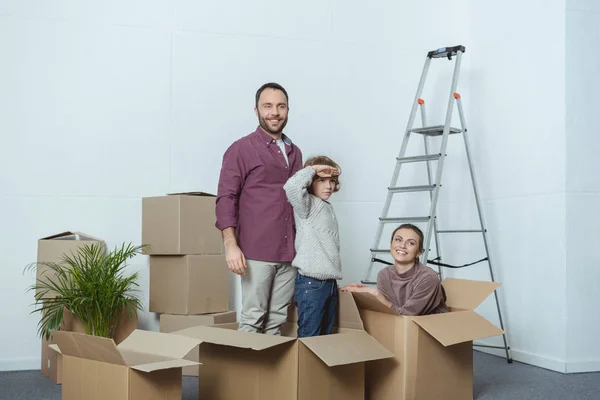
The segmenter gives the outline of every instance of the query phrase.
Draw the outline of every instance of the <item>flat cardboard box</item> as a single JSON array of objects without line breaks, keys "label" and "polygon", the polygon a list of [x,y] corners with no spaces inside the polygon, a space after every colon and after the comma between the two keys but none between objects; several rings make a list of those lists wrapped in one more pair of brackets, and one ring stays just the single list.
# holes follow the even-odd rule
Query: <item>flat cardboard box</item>
[{"label": "flat cardboard box", "polygon": [[350,293],[340,291],[340,304],[335,334],[297,339],[295,335],[297,327],[292,321],[284,324],[282,337],[237,331],[236,324],[225,324],[211,327],[201,326],[178,331],[173,334],[200,339],[199,355],[203,365],[199,375],[199,399],[211,400],[245,399],[250,400],[314,400],[329,399],[364,400],[364,374],[365,362],[393,357],[391,353],[364,331],[358,310]]},{"label": "flat cardboard box", "polygon": [[215,313],[229,311],[229,273],[224,255],[187,255],[183,256],[150,256],[150,291],[149,308],[150,312],[184,315]]},{"label": "flat cardboard box", "polygon": [[182,396],[181,367],[195,365],[199,363],[181,359],[199,343],[195,339],[178,337],[163,333],[135,330],[127,339],[117,346],[112,339],[98,337],[72,332],[52,331],[56,344],[51,347],[63,354],[63,377],[62,400],[102,400],[106,399],[117,400],[180,400]]},{"label": "flat cardboard box", "polygon": [[[52,337],[48,340],[42,337],[42,359],[41,372],[50,378],[55,384],[62,384],[62,354],[49,346],[55,343]],[[130,317],[128,311],[124,310],[120,317],[115,330],[114,341],[118,344],[125,340],[137,327],[138,317],[136,312]],[[85,329],[80,320],[69,312],[65,310],[60,330],[65,331],[86,334]]]},{"label": "flat cardboard box", "polygon": [[151,249],[145,251],[145,254],[162,255],[223,254],[223,246],[221,234],[216,227],[216,196],[202,192],[192,192],[188,193],[176,193],[163,196],[142,198],[142,244],[151,245]]},{"label": "flat cardboard box", "polygon": [[[169,333],[197,326],[210,326],[219,324],[232,323],[236,322],[236,312],[232,311],[228,312],[199,315],[183,315],[161,314],[160,316],[159,331],[165,333]],[[189,367],[184,367],[182,372],[184,376],[199,376],[199,366],[191,366]],[[199,349],[196,347],[189,352],[184,359],[199,362]]]},{"label": "flat cardboard box", "polygon": [[[69,231],[38,239],[38,249],[37,262],[48,262],[61,263],[63,255],[73,255],[77,254],[78,249],[86,245],[99,244],[106,248],[106,243],[102,240],[81,232],[74,232]],[[42,281],[46,278],[52,280],[56,280],[56,275],[52,270],[47,267],[42,265],[37,265],[36,278]],[[54,297],[50,291],[45,297]],[[38,288],[36,294],[40,293]]]},{"label": "flat cardboard box", "polygon": [[366,399],[426,400],[431,399],[460,400],[473,398],[473,358],[472,341],[505,333],[472,310],[479,305],[500,285],[499,283],[448,278],[442,282],[447,295],[447,304],[451,311],[447,313],[422,316],[398,316],[368,293],[353,293],[367,332],[395,354],[394,358],[369,363],[366,368]]}]

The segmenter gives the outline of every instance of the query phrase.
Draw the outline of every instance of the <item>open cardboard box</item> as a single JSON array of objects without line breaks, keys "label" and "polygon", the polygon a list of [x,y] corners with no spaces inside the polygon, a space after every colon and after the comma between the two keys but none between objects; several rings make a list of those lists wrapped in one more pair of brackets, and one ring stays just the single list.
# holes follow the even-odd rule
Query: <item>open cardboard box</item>
[{"label": "open cardboard box", "polygon": [[252,400],[314,400],[327,399],[364,400],[364,376],[365,362],[393,357],[392,353],[365,332],[357,307],[351,294],[346,292],[340,292],[340,298],[336,334],[297,339],[294,312],[290,313],[290,321],[284,324],[281,337],[237,331],[237,323],[194,327],[174,332],[173,334],[200,339],[199,354],[202,365],[199,374],[199,399],[214,400],[245,399]]},{"label": "open cardboard box", "polygon": [[451,308],[449,313],[420,316],[399,316],[368,293],[353,293],[367,332],[395,354],[395,358],[376,361],[366,366],[366,399],[426,400],[431,399],[460,400],[473,398],[473,364],[472,341],[505,333],[472,310],[478,307],[501,283],[447,278],[442,283],[447,295],[447,305]]},{"label": "open cardboard box", "polygon": [[199,344],[199,340],[162,333],[146,331],[136,329],[128,338],[118,345],[111,339],[64,331],[51,331],[56,344],[50,346],[63,355],[63,375],[62,400],[180,400],[182,396],[182,367],[196,365],[200,363],[182,359],[187,353]]},{"label": "open cardboard box", "polygon": [[[197,326],[206,326],[229,323],[234,323],[236,320],[236,312],[232,311],[227,312],[198,315],[183,315],[161,314],[160,316],[159,331],[165,333],[169,333]],[[182,371],[184,376],[199,376],[199,366],[192,366],[190,367],[184,367]],[[184,358],[191,361],[199,361],[199,352],[198,348],[195,348]]]},{"label": "open cardboard box", "polygon": [[[51,378],[54,383],[58,384],[62,384],[62,355],[56,346],[51,346],[54,342],[52,336],[49,341],[42,337],[42,366],[41,370],[43,374]],[[117,345],[127,338],[137,327],[138,319],[137,311],[130,317],[128,310],[124,309],[117,322],[114,334],[114,340]],[[82,322],[78,318],[73,316],[68,310],[65,310],[60,330],[85,334],[85,328]]]}]

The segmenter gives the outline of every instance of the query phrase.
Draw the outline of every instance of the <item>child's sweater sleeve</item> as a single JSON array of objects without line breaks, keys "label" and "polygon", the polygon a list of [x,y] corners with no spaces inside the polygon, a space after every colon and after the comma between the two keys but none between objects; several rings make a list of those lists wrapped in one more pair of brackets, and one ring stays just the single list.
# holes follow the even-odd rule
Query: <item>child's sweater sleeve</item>
[{"label": "child's sweater sleeve", "polygon": [[295,212],[302,218],[307,218],[311,209],[311,196],[308,192],[307,188],[312,184],[312,180],[315,174],[314,169],[310,166],[298,171],[287,181],[283,188],[289,201],[293,207]]}]

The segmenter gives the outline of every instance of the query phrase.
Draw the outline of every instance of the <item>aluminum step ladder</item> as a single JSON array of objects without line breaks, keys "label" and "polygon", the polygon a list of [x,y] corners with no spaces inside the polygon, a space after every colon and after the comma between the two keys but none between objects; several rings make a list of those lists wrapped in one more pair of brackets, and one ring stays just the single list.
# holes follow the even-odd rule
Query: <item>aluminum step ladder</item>
[{"label": "aluminum step ladder", "polygon": [[[490,279],[494,282],[494,277],[488,243],[488,234],[482,212],[482,208],[470,151],[467,133],[467,128],[460,95],[456,92],[462,57],[466,47],[458,46],[442,48],[428,52],[412,107],[402,143],[384,205],[371,251],[371,259],[363,281],[364,284],[376,284],[372,276],[374,263],[381,261],[376,254],[390,254],[389,244],[381,247],[381,240],[384,228],[387,224],[418,223],[428,223],[424,235],[424,251],[422,259],[435,264],[436,260],[441,262],[440,234],[458,234],[481,233],[487,257],[479,261],[488,260]],[[449,135],[462,134],[468,162],[475,200],[479,217],[480,227],[476,229],[438,230],[436,209],[440,193],[443,169]],[[455,60],[454,70],[444,124],[435,126],[427,126],[424,100],[421,97],[431,61],[446,58],[452,62],[453,56]],[[388,216],[393,196],[397,194],[421,192],[429,191],[430,207],[428,215],[402,218]],[[407,186],[403,187],[396,186],[401,166],[408,163],[422,163],[426,163],[428,180],[428,185]],[[423,135],[425,155],[405,156],[411,134]],[[507,361],[512,364],[512,358],[506,334],[503,334],[504,347],[473,344],[475,346],[500,349],[504,349]],[[436,153],[429,153],[428,137],[442,137],[440,150]],[[456,128],[450,126],[455,104],[457,107],[462,127]],[[505,330],[497,292],[494,290],[494,294],[501,329]],[[432,236],[434,240],[437,256],[434,261],[428,259]],[[423,128],[412,128],[418,110],[420,110]],[[432,164],[435,160],[437,164],[434,177],[432,174]],[[443,279],[443,269],[438,264],[438,275]]]}]

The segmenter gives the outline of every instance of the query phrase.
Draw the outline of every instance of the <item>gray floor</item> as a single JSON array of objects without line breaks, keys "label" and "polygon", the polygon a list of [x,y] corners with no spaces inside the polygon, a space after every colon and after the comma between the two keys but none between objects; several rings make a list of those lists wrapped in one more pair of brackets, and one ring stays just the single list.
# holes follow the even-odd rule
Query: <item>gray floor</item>
[{"label": "gray floor", "polygon": [[[474,351],[475,372],[474,383],[474,399],[481,400],[594,400],[600,399],[600,373],[578,374],[565,375],[519,363],[507,364],[504,359]],[[38,371],[21,371],[17,372],[0,372],[0,400],[61,400],[61,386],[54,383]],[[183,400],[197,400],[197,378],[183,377]]]}]

